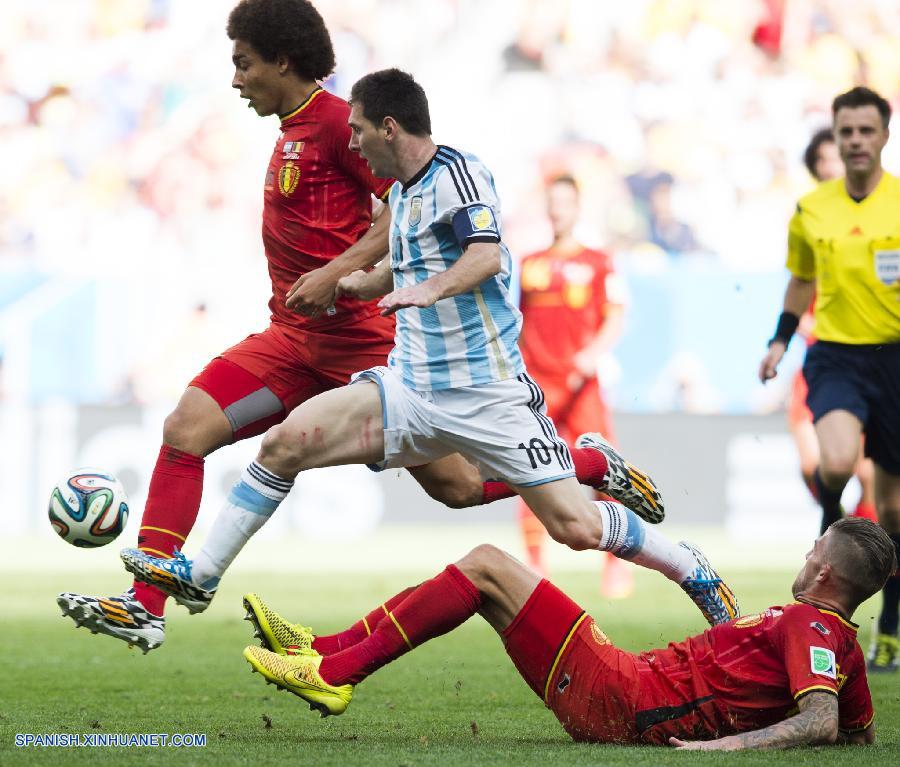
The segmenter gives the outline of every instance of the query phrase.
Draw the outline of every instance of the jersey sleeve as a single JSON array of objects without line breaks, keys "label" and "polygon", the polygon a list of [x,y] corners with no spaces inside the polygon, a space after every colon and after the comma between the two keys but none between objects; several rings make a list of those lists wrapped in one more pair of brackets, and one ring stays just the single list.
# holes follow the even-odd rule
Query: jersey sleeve
[{"label": "jersey sleeve", "polygon": [[833,632],[825,634],[815,628],[815,615],[804,610],[796,609],[786,613],[779,621],[778,641],[781,649],[791,695],[796,699],[814,691],[823,691],[838,694],[838,671],[836,657],[837,643]]},{"label": "jersey sleeve", "polygon": [[457,157],[450,158],[439,155],[439,161],[442,165],[435,183],[436,222],[450,224],[459,245],[464,248],[473,242],[500,242],[499,203],[494,192],[490,175],[480,163]]},{"label": "jersey sleeve", "polygon": [[800,279],[812,281],[815,277],[815,261],[813,251],[806,238],[805,229],[803,222],[803,209],[799,203],[795,212],[790,221],[788,231],[788,249],[786,266],[791,273]]},{"label": "jersey sleeve", "polygon": [[839,729],[849,732],[857,732],[867,729],[872,723],[874,719],[874,710],[865,672],[865,663],[861,651],[857,650],[855,661],[851,674],[849,673],[839,691]]}]

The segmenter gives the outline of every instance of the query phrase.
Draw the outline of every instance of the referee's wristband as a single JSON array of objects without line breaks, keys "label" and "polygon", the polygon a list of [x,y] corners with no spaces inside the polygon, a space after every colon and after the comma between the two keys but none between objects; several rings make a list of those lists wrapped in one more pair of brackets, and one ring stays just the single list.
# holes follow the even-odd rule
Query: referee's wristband
[{"label": "referee's wristband", "polygon": [[800,318],[795,314],[788,312],[782,312],[779,317],[775,333],[768,343],[769,347],[776,341],[782,342],[786,347],[799,326]]}]

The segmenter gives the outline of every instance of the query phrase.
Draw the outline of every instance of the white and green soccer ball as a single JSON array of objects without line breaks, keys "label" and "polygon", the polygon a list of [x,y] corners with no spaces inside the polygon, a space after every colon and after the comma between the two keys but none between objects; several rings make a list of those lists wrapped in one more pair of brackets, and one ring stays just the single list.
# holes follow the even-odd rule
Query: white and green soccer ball
[{"label": "white and green soccer ball", "polygon": [[48,513],[51,524],[60,537],[74,546],[88,548],[103,546],[115,539],[125,527],[129,512],[126,494],[119,480],[109,472],[91,468],[80,468],[63,478],[54,488],[50,497]]}]

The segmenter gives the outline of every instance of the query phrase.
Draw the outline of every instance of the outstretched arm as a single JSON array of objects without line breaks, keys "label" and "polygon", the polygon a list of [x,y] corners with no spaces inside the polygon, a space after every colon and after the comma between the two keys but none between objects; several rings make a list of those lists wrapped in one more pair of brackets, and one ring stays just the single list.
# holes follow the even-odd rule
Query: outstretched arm
[{"label": "outstretched arm", "polygon": [[372,271],[368,272],[357,270],[339,280],[337,286],[336,296],[347,295],[367,301],[386,294],[393,289],[393,276],[390,266],[390,259],[386,257]]},{"label": "outstretched arm", "polygon": [[831,745],[839,742],[838,718],[838,696],[830,692],[816,691],[803,696],[798,703],[799,713],[780,722],[765,728],[729,736],[709,741],[682,741],[673,737],[669,739],[669,744],[679,749],[702,750],[737,750],[755,748],[787,748],[804,745]]},{"label": "outstretched arm", "polygon": [[455,264],[448,269],[414,286],[401,288],[390,293],[381,300],[378,305],[382,310],[382,315],[389,315],[402,308],[415,307],[425,308],[431,306],[439,300],[468,292],[499,272],[501,268],[501,258],[499,245],[494,242],[472,242]]}]

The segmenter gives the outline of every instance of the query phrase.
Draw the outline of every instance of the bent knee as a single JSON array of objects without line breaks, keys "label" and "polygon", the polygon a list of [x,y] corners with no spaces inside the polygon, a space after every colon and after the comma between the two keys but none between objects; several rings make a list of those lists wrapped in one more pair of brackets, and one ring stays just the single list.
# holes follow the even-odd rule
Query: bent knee
[{"label": "bent knee", "polygon": [[548,525],[547,530],[552,539],[576,551],[599,549],[600,539],[599,531],[580,521],[574,520],[561,523]]},{"label": "bent knee", "polygon": [[429,495],[434,499],[452,509],[460,509],[467,508],[481,504],[483,499],[483,491],[481,482],[473,483],[464,480],[462,481],[443,484],[428,489]]},{"label": "bent knee", "polygon": [[500,563],[508,556],[502,550],[491,544],[482,544],[477,546],[456,563],[456,567],[477,586],[490,579]]},{"label": "bent knee", "polygon": [[264,435],[261,443],[259,455],[263,458],[274,458],[283,459],[289,456],[299,459],[302,455],[306,440],[299,440],[290,427],[284,424],[280,424],[271,427]]},{"label": "bent knee", "polygon": [[832,485],[839,483],[846,484],[854,474],[856,462],[856,456],[847,456],[833,455],[827,457],[823,455],[819,470],[826,483]]},{"label": "bent knee", "polygon": [[218,448],[232,441],[233,433],[225,414],[216,406],[208,408],[188,410],[179,406],[167,416],[163,424],[163,442],[167,445],[187,453],[204,457]]}]

